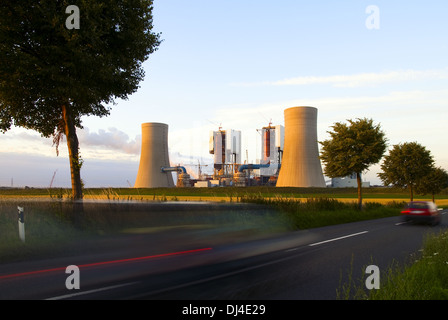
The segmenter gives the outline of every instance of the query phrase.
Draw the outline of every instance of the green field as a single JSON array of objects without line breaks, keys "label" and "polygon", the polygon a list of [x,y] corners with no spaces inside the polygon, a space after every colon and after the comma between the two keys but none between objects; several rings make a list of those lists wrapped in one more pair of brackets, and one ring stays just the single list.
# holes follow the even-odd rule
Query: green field
[{"label": "green field", "polygon": [[[177,200],[236,201],[240,198],[254,195],[266,198],[293,198],[297,199],[304,198],[325,198],[353,200],[357,200],[357,192],[356,188],[317,188],[267,187],[257,187],[225,187],[203,188],[151,188],[147,189],[127,188],[88,188],[83,191],[86,199],[132,200]],[[56,188],[42,188],[12,189],[4,188],[0,190],[0,197],[47,197],[65,199],[70,197],[70,189]],[[397,199],[405,201],[409,200],[409,194],[406,190],[393,188],[365,188],[363,191],[363,198],[367,201],[385,202]],[[443,205],[448,204],[448,190],[446,189],[441,193],[435,196],[436,202]],[[431,199],[431,195],[420,195],[416,194],[413,199]]]}]

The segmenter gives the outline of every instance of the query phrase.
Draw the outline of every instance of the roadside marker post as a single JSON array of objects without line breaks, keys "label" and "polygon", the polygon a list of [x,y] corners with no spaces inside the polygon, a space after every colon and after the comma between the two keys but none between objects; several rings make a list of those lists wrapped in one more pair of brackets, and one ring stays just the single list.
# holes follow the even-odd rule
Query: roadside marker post
[{"label": "roadside marker post", "polygon": [[24,212],[24,208],[22,207],[17,207],[18,211],[18,223],[19,233],[19,237],[24,244],[25,241],[25,231]]}]

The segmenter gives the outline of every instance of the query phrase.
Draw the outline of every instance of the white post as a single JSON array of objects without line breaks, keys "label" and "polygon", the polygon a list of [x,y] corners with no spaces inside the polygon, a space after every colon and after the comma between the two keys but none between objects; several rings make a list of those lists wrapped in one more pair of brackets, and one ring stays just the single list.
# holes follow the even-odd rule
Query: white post
[{"label": "white post", "polygon": [[24,241],[25,243],[25,232],[24,213],[24,208],[22,207],[17,207],[18,209],[18,221],[19,233],[19,237],[23,243]]}]

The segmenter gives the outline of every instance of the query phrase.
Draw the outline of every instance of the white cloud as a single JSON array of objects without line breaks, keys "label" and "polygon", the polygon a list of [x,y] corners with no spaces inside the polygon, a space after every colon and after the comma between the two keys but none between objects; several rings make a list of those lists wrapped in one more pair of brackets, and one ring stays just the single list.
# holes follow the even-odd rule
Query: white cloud
[{"label": "white cloud", "polygon": [[[84,158],[108,158],[112,159],[125,158],[131,159],[140,154],[141,136],[139,135],[132,139],[124,132],[112,127],[106,130],[101,129],[96,132],[92,132],[88,127],[81,130],[77,130],[78,139],[80,144],[81,156]],[[0,152],[7,152],[39,154],[46,156],[55,156],[56,152],[53,143],[52,138],[44,138],[34,131],[15,127],[8,132],[1,136]],[[66,140],[64,136],[59,147],[60,157],[67,157]]]},{"label": "white cloud", "polygon": [[429,70],[407,70],[387,71],[376,73],[363,73],[348,75],[318,76],[306,76],[291,78],[275,81],[271,81],[248,83],[237,83],[231,84],[234,86],[250,87],[255,86],[291,86],[314,85],[319,85],[328,84],[334,87],[345,87],[349,88],[369,86],[374,86],[386,83],[422,80],[433,80],[448,79],[448,68],[443,69]]},{"label": "white cloud", "polygon": [[78,138],[80,142],[80,147],[87,147],[89,150],[93,147],[99,148],[103,150],[113,151],[117,151],[121,152],[125,154],[134,155],[140,154],[140,147],[141,142],[140,140],[140,135],[133,139],[131,139],[126,133],[115,128],[111,127],[106,130],[101,129],[97,132],[91,132],[88,127],[78,131]]}]

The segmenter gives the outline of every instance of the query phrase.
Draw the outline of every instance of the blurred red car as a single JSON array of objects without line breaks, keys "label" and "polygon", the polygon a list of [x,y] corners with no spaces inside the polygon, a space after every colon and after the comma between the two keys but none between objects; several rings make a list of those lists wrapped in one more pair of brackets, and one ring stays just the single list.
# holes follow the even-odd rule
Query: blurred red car
[{"label": "blurred red car", "polygon": [[439,210],[435,203],[428,201],[412,201],[407,204],[405,208],[401,213],[404,221],[408,222],[412,222],[427,223],[434,225],[438,225],[441,220],[441,215]]}]

